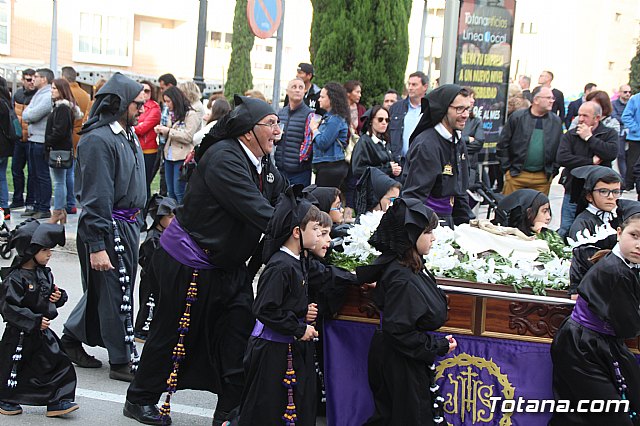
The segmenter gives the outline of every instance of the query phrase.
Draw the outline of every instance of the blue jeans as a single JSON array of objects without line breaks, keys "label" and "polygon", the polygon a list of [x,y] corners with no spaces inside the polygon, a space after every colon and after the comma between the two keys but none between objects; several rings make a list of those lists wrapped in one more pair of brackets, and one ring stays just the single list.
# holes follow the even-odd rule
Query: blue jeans
[{"label": "blue jeans", "polygon": [[[28,160],[29,154],[29,142],[15,142],[11,169],[14,189],[13,196],[13,202],[17,204],[24,203],[28,205],[34,205],[35,195],[34,180],[32,176],[31,165]],[[26,164],[28,173],[26,181],[26,202],[23,194],[25,189],[25,177],[24,168]]]},{"label": "blue jeans", "polygon": [[74,195],[74,185],[75,181],[74,177],[75,159],[72,166],[72,167],[68,169],[64,169],[65,171],[66,200],[66,208],[72,208],[76,206],[76,201]]},{"label": "blue jeans", "polygon": [[312,171],[310,169],[304,171],[291,173],[283,171],[279,171],[283,177],[287,178],[290,184],[291,185],[298,184],[302,184],[305,188],[311,184],[311,175]]},{"label": "blue jeans", "polygon": [[184,161],[182,160],[175,161],[165,160],[164,164],[165,172],[165,180],[166,178],[168,196],[176,200],[177,204],[182,204],[182,202],[186,186],[186,182],[180,180],[180,167]]},{"label": "blue jeans", "polygon": [[50,168],[51,178],[53,183],[54,205],[54,210],[61,210],[65,208],[67,197],[66,174],[69,169]]},{"label": "blue jeans", "polygon": [[7,170],[8,161],[8,157],[0,157],[0,207],[5,208],[9,208],[9,202],[8,183],[6,174]]},{"label": "blue jeans", "polygon": [[558,230],[558,234],[564,238],[568,235],[570,229],[575,219],[577,205],[569,200],[571,198],[569,194],[564,194],[561,210],[561,224]]},{"label": "blue jeans", "polygon": [[35,196],[34,211],[49,212],[51,205],[51,200],[52,190],[50,172],[47,159],[46,160],[45,153],[44,144],[42,143],[29,142],[30,148],[30,152],[29,161],[31,164],[34,177]]}]

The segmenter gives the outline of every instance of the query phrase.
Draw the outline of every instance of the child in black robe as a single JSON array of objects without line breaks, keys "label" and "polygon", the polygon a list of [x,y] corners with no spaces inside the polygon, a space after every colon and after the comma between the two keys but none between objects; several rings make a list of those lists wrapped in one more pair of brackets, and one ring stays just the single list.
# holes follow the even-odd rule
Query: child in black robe
[{"label": "child in black robe", "polygon": [[569,293],[573,299],[577,298],[577,287],[588,270],[593,264],[592,257],[600,250],[611,250],[617,243],[617,228],[620,224],[616,211],[616,202],[623,192],[621,188],[622,180],[619,174],[609,167],[593,165],[579,167],[571,170],[572,178],[571,192],[572,202],[576,203],[576,217],[567,235],[567,240],[572,249],[573,256],[571,261]]},{"label": "child in black robe", "polygon": [[67,301],[67,293],[56,286],[50,268],[46,267],[51,255],[51,248],[65,244],[64,226],[56,224],[41,224],[34,220],[19,225],[14,231],[9,244],[18,254],[0,289],[0,312],[6,324],[0,347],[0,414],[15,415],[22,413],[21,405],[47,405],[46,417],[60,417],[80,408],[75,402],[76,374],[71,362],[61,349],[59,337],[49,328],[50,322],[58,316],[57,309]]},{"label": "child in black robe", "polygon": [[373,211],[381,211],[386,212],[395,199],[399,197],[403,185],[385,174],[378,169],[372,167],[368,167],[363,174],[356,186],[357,193],[356,208],[358,215]]},{"label": "child in black robe", "polygon": [[444,293],[437,288],[434,276],[424,268],[423,256],[428,253],[434,240],[433,230],[438,224],[438,216],[418,199],[397,199],[385,214],[368,243],[382,253],[372,265],[358,268],[358,277],[364,282],[377,282],[374,292],[374,300],[381,312],[381,328],[374,333],[369,352],[369,383],[374,396],[375,412],[365,424],[370,425],[426,425],[443,424],[442,397],[437,394],[438,387],[435,383],[435,359],[455,349],[458,344],[452,336],[438,337],[425,332],[437,330],[447,321],[447,303]]},{"label": "child in black robe", "polygon": [[510,194],[498,202],[495,218],[491,222],[497,225],[516,228],[522,231],[525,235],[530,236],[548,231],[547,227],[550,222],[552,217],[549,199],[545,194],[539,191],[531,189],[520,189]]},{"label": "child in black robe", "polygon": [[154,310],[159,294],[159,290],[151,261],[154,253],[159,245],[160,239],[164,230],[169,226],[174,217],[174,211],[177,206],[176,201],[169,197],[165,197],[155,194],[149,204],[147,210],[153,221],[152,225],[148,229],[144,242],[140,245],[138,262],[141,267],[140,277],[139,298],[139,310],[136,318],[134,332],[136,340],[143,343],[145,341],[150,329],[150,325],[153,318]]},{"label": "child in black robe", "polygon": [[[588,425],[595,426],[610,425],[623,426],[640,425],[640,368],[634,355],[623,341],[640,335],[640,203],[629,200],[619,200],[617,211],[623,222],[617,231],[618,243],[610,252],[589,269],[578,288],[578,297],[572,314],[563,323],[555,335],[551,348],[551,355],[553,363],[553,390],[556,400],[570,400],[570,412],[554,413],[549,425],[556,426]],[[616,412],[606,405],[603,412],[578,413],[576,409],[580,400],[599,400],[628,403],[629,411]]]},{"label": "child in black robe", "polygon": [[316,421],[316,388],[314,368],[314,345],[312,340],[319,335],[311,323],[316,315],[308,315],[307,250],[314,248],[320,238],[319,221],[320,211],[307,200],[297,200],[292,187],[279,200],[265,235],[264,259],[267,264],[259,279],[253,310],[257,320],[248,344],[244,360],[246,380],[239,417],[239,425],[302,425],[313,426]]}]

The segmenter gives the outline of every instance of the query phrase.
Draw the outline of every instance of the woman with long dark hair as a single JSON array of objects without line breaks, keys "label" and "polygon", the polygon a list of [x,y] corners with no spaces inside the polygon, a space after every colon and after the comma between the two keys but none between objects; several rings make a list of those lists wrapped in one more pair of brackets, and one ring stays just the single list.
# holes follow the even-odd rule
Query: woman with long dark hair
[{"label": "woman with long dark hair", "polygon": [[186,157],[194,149],[193,137],[201,126],[201,119],[192,108],[189,101],[181,90],[176,87],[171,87],[164,91],[163,98],[164,102],[169,108],[171,126],[158,125],[154,128],[156,132],[167,139],[164,147],[165,169],[165,177],[167,185],[168,195],[181,205],[187,182],[180,179],[180,168]]},{"label": "woman with long dark hair", "polygon": [[[82,117],[83,115],[75,101],[68,82],[63,79],[53,79],[51,93],[53,104],[53,109],[47,120],[46,126],[44,147],[46,152],[53,151],[73,151],[72,137],[74,120]],[[54,207],[50,222],[62,224],[66,223],[67,215],[65,208],[67,196],[67,173],[73,173],[73,168],[58,168],[50,167],[51,176],[53,184],[54,202]]]},{"label": "woman with long dark hair", "polygon": [[315,185],[329,187],[340,187],[350,168],[345,160],[345,150],[347,145],[348,123],[350,119],[349,109],[346,92],[343,86],[335,82],[329,82],[322,88],[319,99],[319,107],[327,111],[321,120],[312,120],[309,126],[313,135],[313,158],[312,162],[316,171]]}]

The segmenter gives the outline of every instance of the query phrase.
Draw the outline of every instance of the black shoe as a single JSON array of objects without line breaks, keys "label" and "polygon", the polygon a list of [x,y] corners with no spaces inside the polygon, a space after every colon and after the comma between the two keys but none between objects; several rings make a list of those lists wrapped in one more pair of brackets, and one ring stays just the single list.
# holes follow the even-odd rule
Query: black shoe
[{"label": "black shoe", "polygon": [[8,206],[12,209],[18,209],[24,207],[25,205],[24,201],[14,201]]},{"label": "black shoe", "polygon": [[30,216],[34,218],[35,219],[40,219],[51,218],[51,212],[49,211],[37,211]]},{"label": "black shoe", "polygon": [[[126,417],[131,418],[141,423],[151,425],[162,425],[163,423],[162,419],[157,406],[153,404],[147,405],[140,405],[131,403],[126,399],[122,414]],[[171,423],[171,419],[169,416],[165,424],[170,425]]]},{"label": "black shoe", "polygon": [[47,405],[46,417],[57,417],[65,415],[79,409],[79,405],[73,402],[69,401],[65,401],[63,400],[56,404]]},{"label": "black shoe", "polygon": [[80,367],[85,368],[100,368],[103,363],[92,356],[86,353],[81,343],[77,342],[71,343],[65,340],[65,335],[61,340],[61,345],[62,349],[70,359],[74,363]]},{"label": "black shoe", "polygon": [[134,373],[131,372],[131,368],[129,364],[110,364],[109,378],[115,380],[130,382],[134,379]]},{"label": "black shoe", "polygon": [[33,216],[36,212],[34,209],[34,207],[32,206],[27,205],[24,212],[19,216],[24,217],[29,217]]},{"label": "black shoe", "polygon": [[0,401],[0,414],[7,415],[17,415],[22,413],[23,411],[21,406],[17,404],[7,403],[9,402]]}]

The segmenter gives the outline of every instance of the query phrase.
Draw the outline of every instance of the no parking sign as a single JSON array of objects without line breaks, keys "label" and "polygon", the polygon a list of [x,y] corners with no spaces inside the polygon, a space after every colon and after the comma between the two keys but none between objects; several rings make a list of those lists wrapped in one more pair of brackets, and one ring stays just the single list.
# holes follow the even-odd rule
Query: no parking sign
[{"label": "no parking sign", "polygon": [[248,0],[247,9],[247,17],[250,28],[254,35],[260,38],[265,39],[270,38],[277,30],[280,24],[282,16],[282,0]]}]

